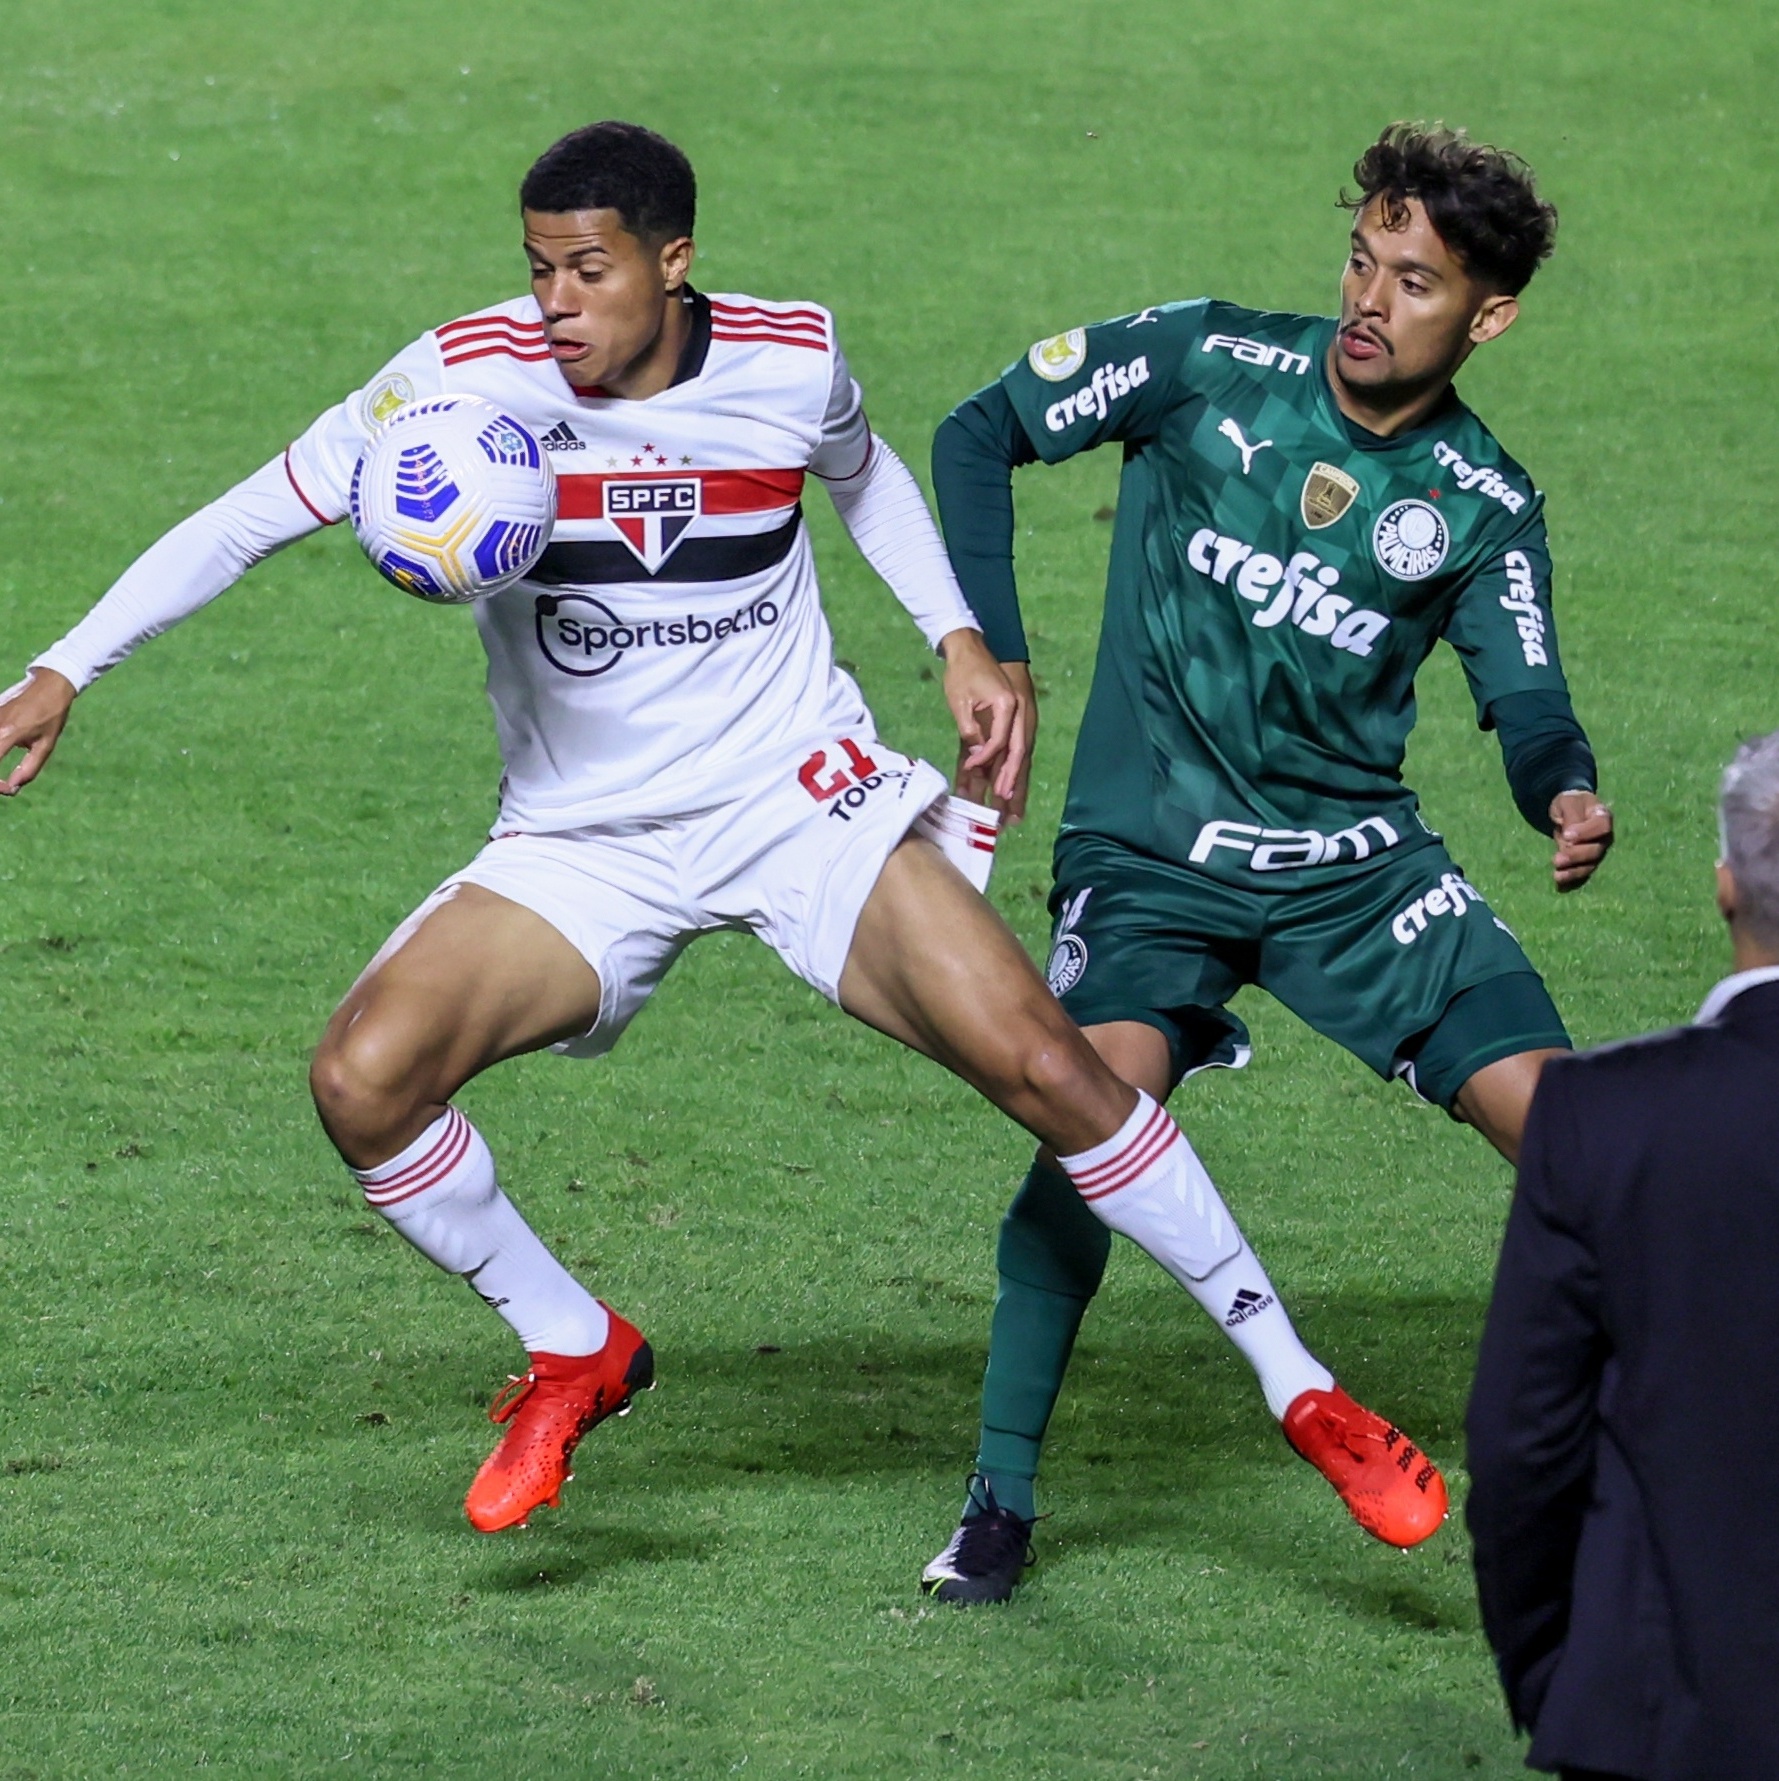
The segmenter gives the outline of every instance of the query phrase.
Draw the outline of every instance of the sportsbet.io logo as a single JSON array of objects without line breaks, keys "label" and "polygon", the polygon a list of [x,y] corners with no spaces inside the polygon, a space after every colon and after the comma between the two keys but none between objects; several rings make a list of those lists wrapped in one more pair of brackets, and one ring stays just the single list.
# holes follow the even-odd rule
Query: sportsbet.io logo
[{"label": "sportsbet.io logo", "polygon": [[559,671],[584,679],[609,673],[625,656],[642,650],[712,645],[777,624],[780,614],[779,606],[770,599],[759,599],[735,613],[712,620],[688,615],[680,619],[625,622],[599,599],[580,593],[537,595],[535,603],[537,640],[543,656]]},{"label": "sportsbet.io logo", "polygon": [[1450,543],[1449,530],[1443,516],[1430,504],[1417,498],[1397,501],[1381,513],[1373,529],[1373,549],[1378,563],[1395,579],[1416,582],[1434,573],[1444,563]]}]

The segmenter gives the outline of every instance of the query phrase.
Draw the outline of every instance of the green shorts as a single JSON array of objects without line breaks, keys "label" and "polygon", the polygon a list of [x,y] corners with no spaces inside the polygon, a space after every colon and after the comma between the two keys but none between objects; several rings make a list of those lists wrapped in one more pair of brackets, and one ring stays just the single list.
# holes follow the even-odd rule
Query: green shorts
[{"label": "green shorts", "polygon": [[1075,833],[1058,841],[1048,980],[1065,1009],[1082,1027],[1132,1019],[1157,1028],[1169,1041],[1175,1081],[1208,1066],[1242,1067],[1251,1053],[1247,1028],[1225,1005],[1241,986],[1255,983],[1385,1078],[1401,1076],[1424,1098],[1449,1110],[1464,1081],[1485,1065],[1526,1050],[1570,1047],[1571,1042],[1544,984],[1510,930],[1489,908],[1442,846],[1428,844],[1320,888],[1282,892],[1241,889],[1099,837]]}]

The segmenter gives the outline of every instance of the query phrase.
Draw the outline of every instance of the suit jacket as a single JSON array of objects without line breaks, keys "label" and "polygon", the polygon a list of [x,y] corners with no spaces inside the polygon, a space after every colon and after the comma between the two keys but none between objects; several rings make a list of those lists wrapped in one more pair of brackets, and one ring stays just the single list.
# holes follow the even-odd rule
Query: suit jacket
[{"label": "suit jacket", "polygon": [[1725,982],[1692,1026],[1549,1063],[1532,1109],[1467,1421],[1472,1486],[1468,1506],[1483,1619],[1517,1726],[1532,1729],[1531,1766],[1599,1769],[1654,1781],[1772,1781],[1779,1776],[1779,979]]}]

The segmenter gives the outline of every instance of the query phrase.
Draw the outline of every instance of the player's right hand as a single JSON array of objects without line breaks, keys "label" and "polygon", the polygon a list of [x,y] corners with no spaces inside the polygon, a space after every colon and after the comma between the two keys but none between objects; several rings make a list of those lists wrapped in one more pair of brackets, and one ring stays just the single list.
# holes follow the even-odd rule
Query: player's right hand
[{"label": "player's right hand", "polygon": [[1033,747],[1038,725],[1037,701],[1028,663],[1012,661],[998,664],[1005,682],[1013,694],[1014,706],[1008,731],[1019,738],[1017,753],[1011,746],[995,771],[994,761],[975,765],[969,745],[961,746],[955,786],[961,796],[1000,808],[1008,825],[1022,820],[1026,812]]},{"label": "player's right hand", "polygon": [[6,778],[0,778],[0,796],[14,796],[38,775],[56,746],[77,691],[63,675],[49,668],[29,669],[25,679],[0,694],[0,768],[14,750],[23,750],[23,758]]}]

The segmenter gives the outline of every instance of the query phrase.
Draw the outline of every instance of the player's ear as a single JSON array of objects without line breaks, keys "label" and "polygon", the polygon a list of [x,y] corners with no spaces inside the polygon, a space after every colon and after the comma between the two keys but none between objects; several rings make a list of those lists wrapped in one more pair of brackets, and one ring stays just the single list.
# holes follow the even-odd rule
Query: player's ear
[{"label": "player's ear", "polygon": [[1738,890],[1730,867],[1726,861],[1720,860],[1716,866],[1716,901],[1719,912],[1727,922],[1734,922],[1738,907]]},{"label": "player's ear", "polygon": [[1503,293],[1494,293],[1485,297],[1473,315],[1468,337],[1472,345],[1480,345],[1497,338],[1513,323],[1519,312],[1517,296]]},{"label": "player's ear", "polygon": [[695,244],[690,236],[673,239],[663,244],[659,252],[659,262],[665,286],[669,293],[676,292],[686,283],[695,253]]}]

